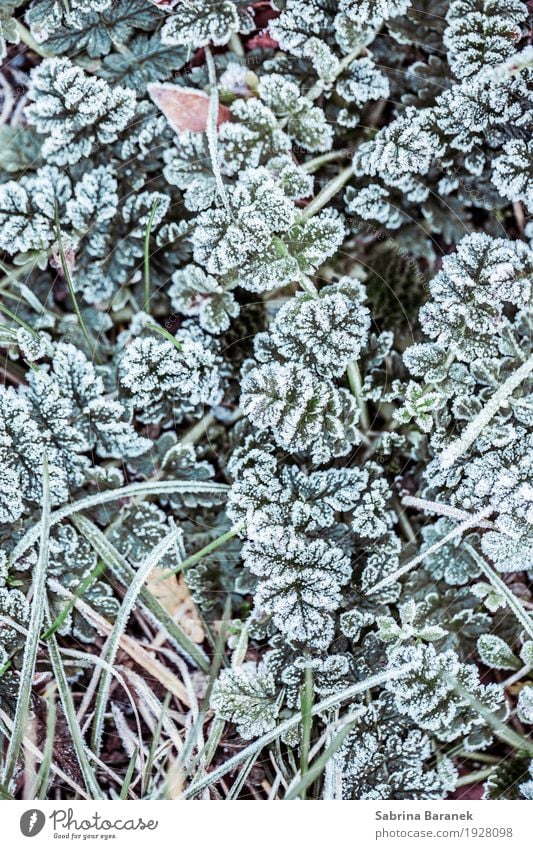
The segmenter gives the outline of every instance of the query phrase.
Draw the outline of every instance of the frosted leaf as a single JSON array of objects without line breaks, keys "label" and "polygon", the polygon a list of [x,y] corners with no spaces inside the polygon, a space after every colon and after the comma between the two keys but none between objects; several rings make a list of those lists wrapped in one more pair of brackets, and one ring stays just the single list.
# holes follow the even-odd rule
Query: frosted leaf
[{"label": "frosted leaf", "polygon": [[85,173],[80,182],[74,186],[74,197],[69,200],[66,205],[66,214],[74,229],[80,231],[85,234],[91,226],[105,222],[114,217],[118,206],[117,181],[112,172],[111,168],[102,166]]},{"label": "frosted leaf", "polygon": [[400,645],[389,650],[389,662],[392,668],[411,662],[414,667],[403,678],[385,684],[386,689],[392,693],[398,711],[412,718],[421,729],[431,732],[441,741],[450,742],[460,737],[467,737],[467,744],[472,747],[480,746],[481,742],[477,736],[480,731],[487,732],[484,717],[469,706],[454,689],[453,682],[457,682],[461,687],[481,702],[489,712],[506,710],[502,689],[496,684],[480,685],[476,667],[462,663],[453,651],[436,652],[434,645],[422,645],[404,646]]},{"label": "frosted leaf", "polygon": [[268,166],[272,156],[289,153],[291,146],[290,138],[280,127],[275,114],[269,107],[257,98],[237,99],[231,106],[232,121],[224,122],[219,129],[218,140],[220,150],[221,168],[225,174],[232,175],[247,168],[255,168],[261,165]]},{"label": "frosted leaf", "polygon": [[23,355],[27,360],[34,361],[40,359],[45,356],[49,343],[47,339],[42,333],[36,334],[31,333],[23,327],[19,327],[16,333],[17,341]]},{"label": "frosted leaf", "polygon": [[344,12],[353,20],[364,21],[366,25],[379,26],[382,21],[404,14],[411,4],[411,0],[341,0],[339,6],[340,10]]},{"label": "frosted leaf", "polygon": [[252,539],[263,530],[272,525],[291,526],[298,530],[311,531],[334,526],[336,511],[350,511],[358,504],[368,479],[367,472],[357,469],[331,469],[307,474],[296,466],[277,463],[273,455],[257,451],[250,455],[250,466],[242,470],[229,495],[228,502],[228,514],[236,525],[246,520],[247,536]]},{"label": "frosted leaf", "polygon": [[225,292],[223,286],[213,277],[205,273],[199,266],[190,265],[175,272],[172,276],[172,284],[168,290],[168,294],[171,300],[172,307],[186,316],[198,315],[201,327],[211,333],[219,333],[228,329],[232,319],[239,314],[239,306],[231,292]]},{"label": "frosted leaf", "polygon": [[264,615],[271,616],[275,625],[292,641],[317,648],[326,648],[333,636],[333,620],[331,614],[338,608],[341,598],[340,589],[348,581],[351,571],[350,562],[341,549],[320,539],[313,540],[285,529],[272,527],[261,534],[261,541],[247,542],[243,548],[243,558],[248,569],[261,579],[255,598],[256,611]]},{"label": "frosted leaf", "polygon": [[348,203],[346,209],[348,213],[357,215],[364,220],[375,220],[385,225],[390,229],[397,229],[404,221],[404,215],[388,200],[390,193],[385,187],[375,183],[371,184],[354,192],[347,192]]},{"label": "frosted leaf", "polygon": [[517,712],[518,717],[522,722],[533,725],[533,687],[529,686],[525,686],[521,690],[518,697]]},{"label": "frosted leaf", "polygon": [[506,642],[494,634],[484,634],[478,639],[477,646],[480,658],[483,663],[490,668],[499,669],[516,669],[520,668],[520,662]]},{"label": "frosted leaf", "polygon": [[252,369],[244,376],[241,387],[241,406],[244,412],[259,429],[270,429],[276,441],[282,448],[293,452],[308,450],[315,462],[324,462],[332,456],[341,456],[346,453],[355,439],[353,428],[357,414],[353,398],[346,390],[339,389],[315,376],[312,372],[294,363],[281,364],[269,363]]},{"label": "frosted leaf", "polygon": [[159,420],[161,403],[171,403],[188,402],[193,405],[202,404],[217,404],[221,400],[222,394],[216,356],[213,352],[194,339],[187,330],[178,331],[177,338],[182,347],[179,351],[171,342],[150,337],[134,339],[124,352],[119,363],[119,385],[126,391],[125,396],[151,420]]},{"label": "frosted leaf", "polygon": [[44,166],[31,175],[22,177],[19,182],[9,181],[0,186],[0,246],[11,254],[33,250],[45,250],[55,241],[55,203],[61,206],[71,197],[71,180],[56,167]]},{"label": "frosted leaf", "polygon": [[349,65],[344,75],[336,84],[336,92],[342,98],[358,107],[362,107],[369,101],[388,97],[390,93],[390,88],[388,79],[376,66],[373,60],[367,57],[357,59]]},{"label": "frosted leaf", "polygon": [[32,71],[29,96],[33,102],[26,109],[28,121],[47,137],[43,145],[43,154],[49,161],[59,165],[73,164],[90,155],[97,145],[108,144],[116,140],[119,134],[133,118],[136,101],[134,92],[130,89],[119,87],[112,88],[103,79],[90,75],[66,59],[46,59]]},{"label": "frosted leaf", "polygon": [[161,38],[164,44],[191,46],[195,48],[207,46],[211,42],[217,46],[226,44],[234,33],[240,32],[247,33],[253,28],[253,19],[244,6],[243,2],[231,2],[231,0],[201,0],[193,6],[186,3],[181,3],[169,14],[161,32]]},{"label": "frosted leaf", "polygon": [[334,758],[342,773],[342,794],[344,799],[396,800],[405,799],[438,799],[454,787],[457,775],[451,763],[444,758],[437,767],[432,766],[433,746],[429,736],[421,732],[409,718],[395,711],[392,697],[386,693],[382,693],[359,713],[356,723]]},{"label": "frosted leaf", "polygon": [[520,24],[525,20],[527,13],[526,5],[520,0],[454,0],[450,4],[446,17],[448,25],[443,35],[443,42],[448,51],[448,61],[453,72],[460,78],[468,78],[482,69],[492,66],[496,66],[515,53],[515,45],[521,36]]},{"label": "frosted leaf", "polygon": [[451,346],[463,357],[474,358],[478,352],[483,353],[486,346],[492,347],[492,337],[505,327],[504,306],[507,302],[519,307],[526,306],[530,301],[533,270],[533,254],[524,243],[492,238],[484,233],[476,233],[465,237],[457,247],[456,253],[444,258],[442,269],[430,284],[431,302],[420,310],[420,320],[424,331],[443,348]]},{"label": "frosted leaf", "polygon": [[305,96],[301,95],[297,85],[277,73],[261,79],[258,89],[260,97],[278,118],[284,118],[286,122],[286,130],[296,143],[309,151],[325,151],[331,148],[333,134],[322,109],[314,105]]},{"label": "frosted leaf", "polygon": [[528,208],[533,208],[533,142],[520,139],[514,139],[504,144],[503,153],[494,160],[493,167],[492,181],[502,196],[512,201],[523,201]]},{"label": "frosted leaf", "polygon": [[343,277],[336,283],[324,286],[316,299],[305,293],[299,293],[284,304],[278,312],[270,328],[270,344],[280,355],[289,360],[294,360],[328,378],[342,376],[350,362],[358,359],[361,349],[366,343],[370,320],[369,311],[363,304],[367,294],[359,282],[348,277]]},{"label": "frosted leaf", "polygon": [[276,690],[273,675],[263,666],[248,662],[235,669],[223,669],[213,687],[210,704],[220,718],[237,723],[239,735],[244,739],[252,739],[273,729],[280,711],[276,699]]}]

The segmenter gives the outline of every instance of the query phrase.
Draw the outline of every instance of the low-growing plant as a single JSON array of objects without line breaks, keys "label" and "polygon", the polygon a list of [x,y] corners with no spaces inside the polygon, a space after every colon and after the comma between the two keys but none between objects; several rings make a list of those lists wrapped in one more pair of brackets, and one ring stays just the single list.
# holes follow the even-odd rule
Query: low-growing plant
[{"label": "low-growing plant", "polygon": [[0,394],[0,713],[2,794],[15,797],[120,799],[460,799],[465,787],[485,798],[532,799],[533,637],[530,551],[533,542],[531,292],[533,273],[532,51],[527,3],[517,0],[340,0],[157,2],[153,0],[0,0],[3,46],[0,175],[0,338],[3,378]]}]

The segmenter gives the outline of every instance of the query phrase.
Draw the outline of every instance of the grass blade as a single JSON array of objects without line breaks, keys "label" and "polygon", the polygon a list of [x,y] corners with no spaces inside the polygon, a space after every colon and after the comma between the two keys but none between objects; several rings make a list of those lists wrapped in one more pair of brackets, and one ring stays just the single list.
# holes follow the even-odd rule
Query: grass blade
[{"label": "grass blade", "polygon": [[44,613],[46,570],[47,572],[50,522],[50,493],[48,464],[46,454],[43,461],[42,484],[42,516],[40,524],[40,534],[39,555],[33,578],[33,593],[31,611],[20,676],[20,687],[16,706],[13,731],[8,748],[3,776],[3,781],[8,787],[14,773],[28,719],[33,677],[37,655],[39,639]]},{"label": "grass blade", "polygon": [[[117,615],[112,631],[107,640],[103,659],[110,667],[114,664],[121,636],[124,632],[138,596],[149,574],[176,541],[179,531],[174,526],[168,535],[158,544],[139,567],[134,576],[133,580],[130,584]],[[105,709],[108,698],[111,676],[108,670],[104,670],[100,682],[96,703],[92,734],[92,744],[96,752],[99,753],[103,726]]]},{"label": "grass blade", "polygon": [[[222,493],[228,491],[229,485],[199,481],[172,480],[168,481],[149,481],[132,484],[117,489],[104,491],[73,502],[53,512],[50,516],[50,526],[57,524],[73,514],[113,501],[142,496],[182,493]],[[9,558],[10,565],[16,562],[39,538],[41,526],[40,522],[30,528],[14,548]]]},{"label": "grass blade", "polygon": [[[77,718],[73,699],[61,659],[59,649],[56,638],[53,634],[48,641],[49,653],[55,679],[64,713],[66,718],[73,744],[88,793],[94,799],[103,799],[104,796],[98,784],[94,771],[89,762],[86,746]],[[47,608],[47,620],[51,625],[51,616]]]},{"label": "grass blade", "polygon": [[132,779],[138,754],[138,747],[135,748],[131,756],[127,771],[124,779],[124,783],[121,790],[119,798],[121,800],[126,800],[128,795],[129,789]]},{"label": "grass blade", "polygon": [[[251,743],[208,775],[201,779],[192,783],[182,796],[186,799],[193,798],[204,789],[217,781],[241,763],[245,761],[257,751],[261,751],[264,747],[298,726],[303,718],[299,711],[293,716],[279,724],[278,726]],[[330,696],[313,706],[310,714],[315,715],[320,713],[350,700],[355,696],[383,683],[400,678],[412,669],[412,664],[407,664],[394,670],[385,671],[372,676]]]},{"label": "grass blade", "polygon": [[[168,637],[189,660],[205,672],[209,671],[209,660],[201,648],[191,640],[148,589],[145,585],[141,590],[139,597],[142,604],[156,621],[165,631]],[[125,587],[129,586],[135,575],[135,571],[128,562],[112,544],[98,527],[84,516],[76,515],[73,519],[73,523],[105,562],[113,574]]]},{"label": "grass blade", "polygon": [[[307,773],[310,746],[312,723],[313,687],[312,667],[308,664],[305,669],[305,681],[300,694],[300,705],[302,717],[301,756],[301,760],[300,773],[303,779]],[[302,799],[305,799],[306,785],[302,787]]]},{"label": "grass blade", "polygon": [[289,788],[284,798],[286,800],[293,800],[299,798],[305,799],[305,794],[307,789],[324,771],[328,762],[334,754],[340,747],[348,735],[352,728],[355,720],[346,723],[343,727],[333,739],[321,756],[317,758],[301,777],[293,786]]},{"label": "grass blade", "polygon": [[150,263],[150,255],[149,251],[150,243],[150,238],[155,214],[159,201],[157,197],[152,205],[146,229],[144,240],[144,281],[145,299],[144,308],[145,312],[149,313],[151,296]]}]

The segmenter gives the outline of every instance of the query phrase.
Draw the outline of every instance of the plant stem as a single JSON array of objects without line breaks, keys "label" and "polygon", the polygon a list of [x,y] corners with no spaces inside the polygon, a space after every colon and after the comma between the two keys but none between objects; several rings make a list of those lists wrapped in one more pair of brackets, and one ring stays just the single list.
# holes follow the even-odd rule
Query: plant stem
[{"label": "plant stem", "polygon": [[[119,645],[120,638],[124,631],[138,596],[149,574],[176,541],[179,533],[178,529],[174,527],[151,552],[135,573],[134,577],[128,588],[118,613],[111,633],[106,643],[103,659],[111,668],[114,664]],[[109,671],[105,669],[102,674],[99,690],[97,695],[92,734],[92,744],[96,754],[100,751],[105,709],[107,703],[111,676]]]},{"label": "plant stem", "polygon": [[48,640],[58,629],[64,622],[75,605],[76,602],[85,592],[98,578],[105,570],[106,566],[104,562],[99,562],[95,568],[89,573],[74,593],[72,597],[62,611],[54,620],[50,626],[40,638],[44,641]]},{"label": "plant stem", "polygon": [[217,187],[218,193],[227,212],[230,217],[232,216],[231,209],[227,193],[226,188],[223,182],[218,153],[217,126],[219,106],[218,91],[218,84],[216,74],[216,70],[212,53],[209,47],[205,47],[205,53],[210,89],[210,97],[206,131],[207,139],[213,173]]},{"label": "plant stem", "polygon": [[481,716],[493,730],[496,736],[510,747],[517,750],[526,752],[528,755],[533,756],[533,741],[518,734],[510,728],[481,702],[470,693],[457,681],[446,675],[442,676],[451,684],[456,692]]},{"label": "plant stem", "polygon": [[326,184],[316,197],[306,206],[302,213],[303,220],[305,220],[313,216],[321,210],[343,187],[350,179],[354,175],[351,164],[338,173],[330,182]]},{"label": "plant stem", "polygon": [[[405,496],[401,498],[401,503],[406,506],[422,510],[426,512],[430,512],[456,520],[465,520],[472,516],[469,512],[449,505],[413,496]],[[493,522],[486,520],[480,520],[478,527],[495,530],[499,530]]]},{"label": "plant stem", "polygon": [[144,284],[145,300],[144,309],[147,314],[150,310],[151,291],[150,278],[150,238],[155,214],[159,201],[156,197],[152,205],[146,229],[144,241]]},{"label": "plant stem", "polygon": [[39,334],[33,328],[4,305],[0,304],[0,311],[10,318],[16,323],[28,332],[34,337],[39,338]]},{"label": "plant stem", "polygon": [[240,525],[224,533],[182,562],[179,566],[174,569],[166,571],[163,575],[158,578],[156,582],[162,581],[194,565],[202,559],[208,554],[215,550],[232,538],[238,535],[245,528],[245,522],[242,522]]},{"label": "plant stem", "polygon": [[[52,636],[48,644],[50,658],[64,713],[66,718],[73,744],[87,790],[93,799],[100,799],[104,798],[88,759],[87,753],[80,726],[77,720],[76,713],[72,696],[62,663],[56,638]],[[47,609],[47,622],[51,625],[51,616]]]},{"label": "plant stem", "polygon": [[424,551],[384,578],[365,592],[369,595],[372,594],[398,579],[422,562],[430,555],[434,553],[453,539],[460,536],[467,530],[473,527],[478,527],[480,519],[493,512],[493,508],[488,507],[478,513],[459,525],[439,540]]},{"label": "plant stem", "polygon": [[358,365],[356,361],[352,361],[348,366],[347,371],[348,379],[351,391],[355,398],[360,412],[360,420],[362,431],[367,432],[371,426],[366,402],[362,397],[362,377]]},{"label": "plant stem", "polygon": [[347,148],[339,151],[333,151],[322,154],[302,164],[301,169],[307,173],[313,173],[325,164],[349,157],[352,153]]},{"label": "plant stem", "polygon": [[483,573],[488,579],[491,584],[505,599],[508,606],[530,638],[533,638],[533,619],[525,610],[519,600],[481,555],[480,556],[472,546],[467,543],[465,548],[475,561]]},{"label": "plant stem", "polygon": [[[305,669],[305,681],[300,694],[300,706],[302,717],[301,752],[300,767],[300,775],[303,780],[308,769],[308,765],[312,724],[313,686],[312,667],[308,664]],[[301,798],[306,799],[306,785],[301,788]]]},{"label": "plant stem", "polygon": [[[220,492],[225,492],[229,489],[228,485],[198,481],[165,481],[149,481],[132,484],[117,489],[104,491],[73,502],[50,514],[50,525],[52,526],[71,515],[106,503],[131,497],[153,495],[165,495],[177,493]],[[9,559],[10,564],[15,563],[39,538],[41,523],[37,523],[27,531],[17,544],[11,553]]]},{"label": "plant stem", "polygon": [[299,781],[293,786],[289,787],[284,798],[286,800],[291,800],[299,798],[305,799],[305,791],[323,772],[327,764],[342,744],[352,729],[355,719],[345,724],[334,738],[320,757],[316,759],[301,777]]},{"label": "plant stem", "polygon": [[[150,591],[147,586],[143,586],[140,593],[141,604],[150,615],[164,631],[166,636],[186,658],[189,662],[205,672],[209,672],[209,660],[199,645],[193,642]],[[125,558],[112,544],[101,530],[83,515],[74,515],[72,522],[91,545],[96,552],[105,562],[112,573],[124,587],[128,587],[134,579],[135,571]],[[77,599],[72,599],[75,605]]]},{"label": "plant stem", "polygon": [[16,20],[16,28],[21,41],[31,50],[44,58],[50,58],[53,54],[48,51],[39,44],[34,38],[29,30],[18,20]]},{"label": "plant stem", "polygon": [[233,33],[230,39],[229,44],[230,49],[240,57],[245,57],[245,52],[242,43],[237,33]]},{"label": "plant stem", "polygon": [[151,323],[145,325],[147,329],[157,333],[162,336],[176,347],[178,351],[182,351],[183,345],[168,331],[166,329]]},{"label": "plant stem", "polygon": [[98,364],[102,364],[100,360],[93,342],[84,322],[78,303],[68,265],[64,251],[60,227],[59,216],[59,208],[56,202],[55,213],[55,217],[56,237],[60,254],[60,258],[64,276],[70,297],[73,303],[74,309],[83,335],[94,359]]},{"label": "plant stem", "polygon": [[509,376],[489,400],[485,404],[479,413],[472,419],[459,438],[450,443],[440,455],[440,464],[446,470],[463,455],[498,411],[502,405],[529,375],[533,369],[533,355]]}]

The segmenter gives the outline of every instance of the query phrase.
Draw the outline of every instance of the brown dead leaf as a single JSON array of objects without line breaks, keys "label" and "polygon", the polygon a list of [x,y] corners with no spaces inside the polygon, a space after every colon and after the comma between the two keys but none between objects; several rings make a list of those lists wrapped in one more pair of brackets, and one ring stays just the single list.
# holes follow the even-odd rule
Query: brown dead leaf
[{"label": "brown dead leaf", "polygon": [[[163,113],[172,128],[178,133],[187,130],[194,132],[202,132],[206,130],[209,108],[209,96],[205,92],[192,88],[179,86],[169,83],[153,83],[148,85],[147,90],[152,100]],[[227,107],[219,105],[218,111],[217,126],[230,120],[231,114]]]},{"label": "brown dead leaf", "polygon": [[184,575],[170,577],[163,581],[159,580],[166,570],[155,566],[150,574],[146,584],[152,595],[157,599],[174,621],[180,625],[183,630],[193,642],[200,644],[204,641],[205,635],[199,614],[186,582]]}]

